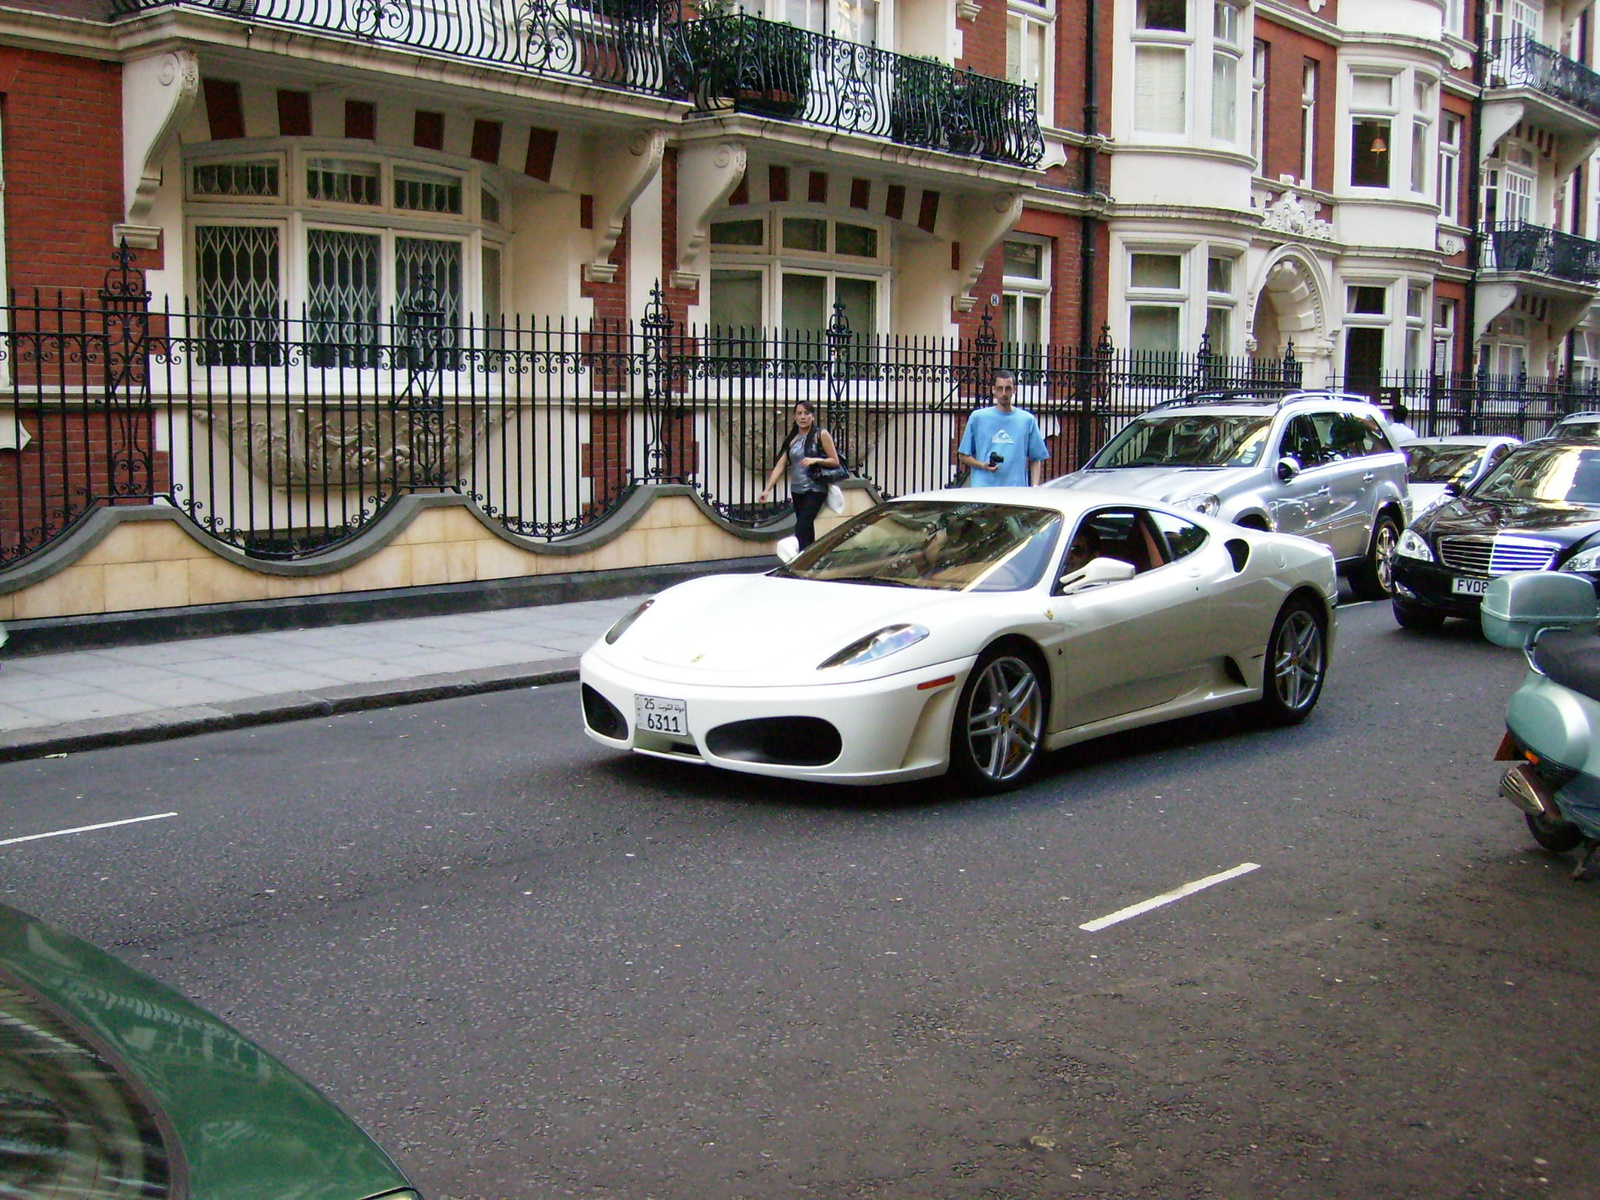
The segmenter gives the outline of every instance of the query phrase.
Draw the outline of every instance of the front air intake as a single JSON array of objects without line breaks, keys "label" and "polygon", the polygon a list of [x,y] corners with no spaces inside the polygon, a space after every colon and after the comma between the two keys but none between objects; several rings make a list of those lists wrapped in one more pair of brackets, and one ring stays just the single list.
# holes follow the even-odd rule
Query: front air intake
[{"label": "front air intake", "polygon": [[774,717],[738,721],[716,727],[705,738],[708,751],[715,756],[736,761],[788,766],[820,767],[837,760],[842,748],[842,737],[831,723],[816,717]]},{"label": "front air intake", "polygon": [[586,726],[599,735],[617,740],[627,740],[628,730],[622,713],[602,695],[587,683],[581,688],[581,698]]}]

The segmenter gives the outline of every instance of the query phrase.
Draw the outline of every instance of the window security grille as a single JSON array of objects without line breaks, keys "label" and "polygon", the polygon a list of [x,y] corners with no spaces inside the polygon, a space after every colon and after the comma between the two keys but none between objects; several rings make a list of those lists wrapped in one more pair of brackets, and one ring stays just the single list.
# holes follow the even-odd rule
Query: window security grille
[{"label": "window security grille", "polygon": [[280,294],[279,230],[274,226],[204,225],[195,227],[197,271],[197,299],[200,312],[207,314],[202,331],[201,359],[205,365],[233,366],[272,365],[281,358],[281,338],[278,326]]},{"label": "window security grille", "polygon": [[396,169],[394,183],[396,208],[412,211],[440,214],[461,214],[463,190],[461,179],[455,176]]},{"label": "window security grille", "polygon": [[350,162],[336,160],[314,159],[307,164],[307,195],[309,199],[348,204],[377,205],[381,202],[379,169],[376,163]]},{"label": "window security grille", "polygon": [[308,288],[307,315],[308,359],[313,367],[369,367],[375,365],[381,313],[380,270],[381,238],[374,234],[315,229],[308,231]]},{"label": "window security grille", "polygon": [[275,197],[279,195],[279,166],[275,160],[203,164],[194,166],[192,177],[192,193],[197,197],[215,197],[238,198]]}]

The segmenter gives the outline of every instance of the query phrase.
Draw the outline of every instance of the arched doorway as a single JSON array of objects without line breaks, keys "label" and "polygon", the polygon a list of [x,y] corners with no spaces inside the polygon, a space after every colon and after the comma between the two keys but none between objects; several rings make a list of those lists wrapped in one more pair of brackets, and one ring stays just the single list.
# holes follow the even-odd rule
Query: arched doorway
[{"label": "arched doorway", "polygon": [[1283,360],[1290,347],[1302,367],[1302,383],[1306,386],[1322,386],[1327,382],[1332,370],[1332,343],[1326,319],[1326,288],[1315,262],[1296,248],[1284,246],[1269,255],[1256,290],[1251,329],[1250,357],[1264,364]]}]

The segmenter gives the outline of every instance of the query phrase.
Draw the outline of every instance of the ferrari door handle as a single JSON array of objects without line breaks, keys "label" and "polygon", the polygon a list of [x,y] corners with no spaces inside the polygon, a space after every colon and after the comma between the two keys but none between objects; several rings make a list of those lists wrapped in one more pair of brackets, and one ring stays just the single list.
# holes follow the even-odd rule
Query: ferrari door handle
[{"label": "ferrari door handle", "polygon": [[1363,482],[1373,482],[1376,478],[1375,472],[1370,472],[1363,475],[1362,478]]}]

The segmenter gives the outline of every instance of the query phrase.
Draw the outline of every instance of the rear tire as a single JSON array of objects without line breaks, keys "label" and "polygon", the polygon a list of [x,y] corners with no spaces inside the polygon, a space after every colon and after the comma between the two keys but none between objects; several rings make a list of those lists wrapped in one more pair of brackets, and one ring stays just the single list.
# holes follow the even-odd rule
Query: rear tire
[{"label": "rear tire", "polygon": [[1266,648],[1263,695],[1257,709],[1268,724],[1282,726],[1296,724],[1304,720],[1316,705],[1326,677],[1328,654],[1325,617],[1310,600],[1294,597],[1280,610]]},{"label": "rear tire", "polygon": [[1401,628],[1417,631],[1436,631],[1442,627],[1447,618],[1445,613],[1433,607],[1395,599],[1392,603],[1394,619]]},{"label": "rear tire", "polygon": [[1034,770],[1041,752],[1047,706],[1042,670],[1032,656],[1013,647],[999,646],[985,652],[974,667],[959,698],[951,733],[950,760],[952,773],[970,789],[989,794],[1004,792],[1020,786]]},{"label": "rear tire", "polygon": [[1557,816],[1525,814],[1527,825],[1534,838],[1542,848],[1553,853],[1562,853],[1575,849],[1583,840],[1582,835],[1576,826]]},{"label": "rear tire", "polygon": [[1358,598],[1364,600],[1379,600],[1391,598],[1393,590],[1393,562],[1400,535],[1399,525],[1392,516],[1381,515],[1375,525],[1367,558],[1352,577],[1352,586]]}]

